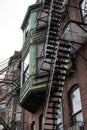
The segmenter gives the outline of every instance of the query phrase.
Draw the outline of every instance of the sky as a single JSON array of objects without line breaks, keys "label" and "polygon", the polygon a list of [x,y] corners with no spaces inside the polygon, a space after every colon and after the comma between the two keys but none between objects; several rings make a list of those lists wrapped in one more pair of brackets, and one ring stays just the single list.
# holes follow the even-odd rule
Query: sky
[{"label": "sky", "polygon": [[36,2],[36,0],[0,0],[0,62],[1,62],[10,57],[14,54],[14,51],[19,51],[21,50],[23,41],[22,40],[22,34],[21,25],[22,23],[27,10],[28,6]]}]

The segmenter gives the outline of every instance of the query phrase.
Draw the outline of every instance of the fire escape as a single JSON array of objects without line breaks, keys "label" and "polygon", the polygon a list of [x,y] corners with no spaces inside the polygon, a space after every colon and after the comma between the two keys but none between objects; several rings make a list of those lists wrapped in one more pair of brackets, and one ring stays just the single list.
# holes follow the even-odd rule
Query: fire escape
[{"label": "fire escape", "polygon": [[[45,45],[45,53],[44,62],[43,62],[41,67],[40,70],[44,70],[43,71],[48,73],[49,77],[48,78],[46,97],[46,104],[45,104],[43,116],[44,116],[43,130],[55,130],[57,125],[57,121],[58,113],[56,110],[60,109],[60,106],[62,102],[62,98],[64,83],[67,75],[67,71],[69,70],[70,59],[71,55],[75,54],[75,53],[76,50],[72,49],[76,46],[76,49],[80,47],[83,43],[85,40],[85,38],[81,36],[81,35],[75,38],[71,37],[69,39],[68,34],[65,38],[63,27],[61,26],[64,26],[65,22],[67,23],[67,18],[70,25],[71,27],[72,25],[76,26],[77,30],[79,29],[82,33],[87,33],[86,29],[83,27],[87,27],[87,24],[84,22],[71,19],[69,19],[68,10],[71,8],[75,8],[78,10],[80,9],[71,5],[69,5],[68,1],[62,0],[45,0],[43,3],[43,7],[41,11],[41,16],[38,20],[38,23],[42,22],[47,24],[48,28],[47,31],[47,35]],[[43,13],[46,13],[48,17],[48,21],[44,20],[44,17],[42,17]],[[71,34],[74,35],[74,33],[70,28],[68,31],[69,35]],[[87,5],[87,0],[85,3],[85,9]],[[63,24],[64,17],[66,17],[66,19]],[[43,66],[51,66],[47,68],[46,67],[44,68]],[[66,11],[66,7],[68,8]],[[81,40],[78,40],[79,39]]]},{"label": "fire escape", "polygon": [[[10,59],[7,59],[0,63],[0,84],[1,86],[5,86],[7,87],[7,91],[2,95],[0,99],[0,103],[1,103],[6,100],[7,100],[17,93],[18,93],[20,88],[20,84],[19,81],[15,80],[15,78],[17,79],[16,77],[18,73],[16,71],[16,75],[15,76],[15,71],[12,73],[10,70],[10,69],[16,67],[14,66],[18,66],[21,60],[21,58],[19,58],[13,61],[11,61],[12,57],[8,58]],[[3,127],[3,130],[11,130],[11,125],[12,121],[11,123],[10,118],[8,114],[4,108],[0,107],[0,125],[4,126]],[[14,77],[12,80],[12,76]]]}]

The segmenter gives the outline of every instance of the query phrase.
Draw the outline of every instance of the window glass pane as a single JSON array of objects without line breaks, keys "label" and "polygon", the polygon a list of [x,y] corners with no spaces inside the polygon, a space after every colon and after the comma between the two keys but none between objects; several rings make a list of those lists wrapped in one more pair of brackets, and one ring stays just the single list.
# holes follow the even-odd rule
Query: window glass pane
[{"label": "window glass pane", "polygon": [[7,104],[2,103],[4,104],[0,104],[0,109],[4,109],[6,105]]},{"label": "window glass pane", "polygon": [[79,122],[83,122],[83,117],[82,112],[81,112],[77,114],[76,117],[76,121]]},{"label": "window glass pane", "polygon": [[21,119],[21,113],[16,113],[15,117],[15,121],[20,121]]},{"label": "window glass pane", "polygon": [[29,53],[28,53],[24,61],[24,66],[23,79],[24,81],[22,82],[24,82],[28,79],[29,75]]},{"label": "window glass pane", "polygon": [[85,0],[83,0],[81,3],[81,8],[82,14],[84,17],[85,13],[84,9],[85,5]]},{"label": "window glass pane", "polygon": [[24,70],[25,70],[29,63],[29,53],[28,53],[24,61]]},{"label": "window glass pane", "polygon": [[36,10],[36,12],[32,12],[30,16],[29,22],[27,22],[25,30],[25,39],[27,37],[31,29],[35,28],[36,24],[37,12]]},{"label": "window glass pane", "polygon": [[0,130],[4,130],[4,128],[1,124],[0,126]]},{"label": "window glass pane", "polygon": [[21,130],[21,124],[20,123],[16,123],[16,130]]},{"label": "window glass pane", "polygon": [[30,29],[31,29],[35,28],[36,24],[37,12],[32,12],[30,18],[29,23]]},{"label": "window glass pane", "polygon": [[61,124],[59,125],[57,125],[57,129],[55,130],[63,130],[63,125]]},{"label": "window glass pane", "polygon": [[77,89],[71,94],[72,108],[72,114],[74,114],[78,112],[78,111],[82,109],[80,95],[79,88]]},{"label": "window glass pane", "polygon": [[21,108],[17,103],[16,108],[16,112],[21,112]]},{"label": "window glass pane", "polygon": [[5,93],[6,91],[6,86],[2,86],[2,93]]}]

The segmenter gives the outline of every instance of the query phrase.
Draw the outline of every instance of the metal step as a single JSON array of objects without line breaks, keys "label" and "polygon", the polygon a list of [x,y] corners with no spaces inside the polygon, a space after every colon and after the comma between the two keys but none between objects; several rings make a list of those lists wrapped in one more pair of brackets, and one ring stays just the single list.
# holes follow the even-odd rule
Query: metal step
[{"label": "metal step", "polygon": [[62,15],[58,15],[54,14],[52,16],[53,19],[57,18],[57,22],[60,22],[62,17],[60,16]]},{"label": "metal step", "polygon": [[54,1],[54,4],[62,6],[63,4],[63,2],[62,4],[63,0],[60,1],[60,0],[56,1]]},{"label": "metal step", "polygon": [[56,77],[54,77],[53,80],[56,81],[54,80],[59,81],[65,81],[65,79]]},{"label": "metal step", "polygon": [[46,51],[47,55],[55,56],[56,52],[53,50],[48,50]]},{"label": "metal step", "polygon": [[48,129],[45,128],[44,130],[57,130],[55,129],[51,128],[53,129],[47,128]]},{"label": "metal step", "polygon": [[60,21],[62,19],[55,18],[51,18],[53,19],[49,22],[55,22],[53,23],[57,22],[56,23]]},{"label": "metal step", "polygon": [[47,44],[55,46],[57,46],[57,45],[56,41],[48,41],[48,43]]},{"label": "metal step", "polygon": [[54,106],[48,106],[48,108],[57,109],[61,108],[59,107],[54,107],[56,106],[52,107]]},{"label": "metal step", "polygon": [[58,124],[46,123],[45,124],[45,125],[49,125],[56,126]]},{"label": "metal step", "polygon": [[46,113],[50,115],[51,113],[52,115],[55,114],[59,114],[56,112],[48,112]]},{"label": "metal step", "polygon": [[51,26],[50,29],[52,31],[58,31],[58,28],[54,27]]},{"label": "metal step", "polygon": [[51,11],[55,11],[55,13],[60,11],[61,9],[62,11],[62,6],[58,6],[58,9],[54,4],[52,9],[54,9]]},{"label": "metal step", "polygon": [[[57,23],[51,22],[51,26],[57,28],[61,27],[60,26],[59,23],[55,24]],[[55,36],[55,35],[54,34],[54,36]],[[58,36],[58,35],[57,34],[57,36]]]},{"label": "metal step", "polygon": [[[56,64],[59,65],[67,65],[68,63],[69,62],[61,61],[57,61]],[[56,69],[57,69],[57,68],[56,67]]]},{"label": "metal step", "polygon": [[58,55],[57,57],[59,58],[68,59],[69,57],[69,55],[65,56],[67,55]]},{"label": "metal step", "polygon": [[53,6],[60,7],[58,6],[63,6],[63,2],[58,1],[54,1],[53,4]]},{"label": "metal step", "polygon": [[53,47],[51,46],[47,46],[47,49],[56,51],[57,49],[54,45]]},{"label": "metal step", "polygon": [[51,59],[55,59],[55,57],[48,55],[46,55],[46,58]]},{"label": "metal step", "polygon": [[67,68],[66,67],[58,66],[59,65],[55,66],[55,71],[56,69],[59,70],[67,70]]},{"label": "metal step", "polygon": [[60,45],[62,47],[70,48],[71,47],[70,44],[67,44],[62,42]]},{"label": "metal step", "polygon": [[46,117],[47,120],[57,120],[57,118]]},{"label": "metal step", "polygon": [[53,82],[53,86],[57,87],[61,87],[61,89],[64,85],[65,84],[60,84],[57,82]]},{"label": "metal step", "polygon": [[62,73],[61,71],[55,71],[55,73],[59,75],[66,76],[66,73]]},{"label": "metal step", "polygon": [[68,54],[70,53],[70,50],[66,50],[60,49],[59,50],[58,52],[62,52]]},{"label": "metal step", "polygon": [[52,37],[53,35],[57,37],[57,35],[58,37],[57,32],[55,32],[51,30],[50,29],[49,36],[51,35]]},{"label": "metal step", "polygon": [[62,8],[62,6],[54,4],[52,9],[56,10],[54,9],[58,10],[61,10]]},{"label": "metal step", "polygon": [[70,61],[68,59],[62,58],[59,57],[57,61],[60,62],[68,63]]},{"label": "metal step", "polygon": [[61,19],[62,17],[62,13],[60,12],[58,13],[52,12],[52,18],[57,18]]},{"label": "metal step", "polygon": [[51,98],[62,98],[62,96],[58,95],[51,95]]},{"label": "metal step", "polygon": [[[58,40],[58,37],[56,37],[49,35],[49,39],[48,37],[49,40],[54,40],[54,41]],[[53,31],[53,30],[52,29],[52,31]]]},{"label": "metal step", "polygon": [[56,103],[60,104],[60,101],[54,101],[50,100],[49,103]]}]

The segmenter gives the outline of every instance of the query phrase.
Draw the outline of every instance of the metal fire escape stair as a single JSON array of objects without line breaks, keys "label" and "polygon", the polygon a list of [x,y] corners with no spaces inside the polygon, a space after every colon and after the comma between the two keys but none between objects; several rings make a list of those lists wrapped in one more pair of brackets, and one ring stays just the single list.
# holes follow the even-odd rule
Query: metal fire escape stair
[{"label": "metal fire escape stair", "polygon": [[[57,110],[61,108],[60,107],[62,95],[64,83],[66,76],[69,60],[70,50],[71,46],[68,44],[70,43],[62,42],[59,40],[60,36],[60,30],[61,22],[64,11],[64,6],[63,4],[64,0],[54,0],[48,1],[46,0],[44,3],[44,9],[43,11],[48,13],[48,16],[50,20],[48,20],[48,34],[46,44],[46,56],[44,60],[44,63],[50,64],[50,70],[48,70],[50,74],[49,77],[47,92],[46,105],[46,107],[44,109],[44,121],[43,130],[55,130],[56,128],[57,123],[56,123],[58,112]],[[51,3],[50,6],[50,11],[47,10],[49,9],[45,7],[48,7],[49,3]]]},{"label": "metal fire escape stair", "polygon": [[[20,59],[22,58],[19,58],[10,64],[9,63],[10,59],[11,58],[7,59],[0,63],[0,82],[2,86],[4,85],[8,85],[6,86],[11,85],[11,88],[13,85],[13,89],[12,87],[11,91],[7,92],[0,98],[0,102],[4,101],[8,96],[11,96],[19,91],[20,86],[18,82],[17,80],[17,82],[12,80],[9,80],[11,79],[4,77],[6,76],[6,72],[12,67],[13,67],[22,60]],[[7,112],[5,116],[5,113],[4,108],[3,110],[0,106],[0,124],[4,127],[3,130],[11,130],[11,129],[7,123],[7,120],[9,120],[9,117],[7,116]]]},{"label": "metal fire escape stair", "polygon": [[10,118],[6,113],[5,115],[6,111],[2,108],[0,106],[0,125],[2,125],[4,127],[3,130],[11,130],[11,129],[7,123],[7,119],[9,122]]}]

